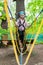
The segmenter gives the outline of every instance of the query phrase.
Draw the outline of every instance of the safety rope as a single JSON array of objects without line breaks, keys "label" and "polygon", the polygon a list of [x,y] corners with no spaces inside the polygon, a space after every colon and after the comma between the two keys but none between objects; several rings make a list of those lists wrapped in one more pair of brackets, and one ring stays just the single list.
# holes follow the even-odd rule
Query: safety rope
[{"label": "safety rope", "polygon": [[8,14],[10,14],[8,12],[7,3],[6,5],[7,0],[4,0],[4,4],[6,15],[8,23],[8,26],[10,30],[10,33],[12,41],[14,51],[17,63],[19,64],[17,65],[20,65],[17,53],[15,44],[12,32],[10,25],[10,18]]}]

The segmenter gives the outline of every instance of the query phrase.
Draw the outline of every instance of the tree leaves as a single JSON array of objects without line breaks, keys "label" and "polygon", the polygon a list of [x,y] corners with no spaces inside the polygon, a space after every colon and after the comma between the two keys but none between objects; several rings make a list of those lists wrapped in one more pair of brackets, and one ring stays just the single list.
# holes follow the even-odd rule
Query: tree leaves
[{"label": "tree leaves", "polygon": [[[27,4],[27,7],[26,10],[28,12],[29,10],[30,14],[29,15],[27,15],[27,17],[26,17],[27,21],[29,21],[31,23],[30,20],[33,22],[34,19],[35,19],[36,16],[37,16],[37,14],[39,14],[39,13],[43,9],[43,0],[31,0],[32,1]],[[35,27],[36,29],[33,29],[34,26],[34,23],[33,26],[30,28],[30,30],[32,34],[32,30],[31,29],[33,29],[34,35],[36,33],[37,30],[36,30],[39,26],[43,17],[43,13],[38,18],[36,22],[36,27]],[[43,30],[41,30],[41,34]],[[31,15],[30,15],[31,14]]]}]

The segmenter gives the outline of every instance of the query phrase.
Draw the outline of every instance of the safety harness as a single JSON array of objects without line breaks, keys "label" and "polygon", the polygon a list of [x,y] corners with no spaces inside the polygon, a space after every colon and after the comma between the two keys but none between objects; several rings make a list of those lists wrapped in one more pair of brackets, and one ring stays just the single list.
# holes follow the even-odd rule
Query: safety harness
[{"label": "safety harness", "polygon": [[24,26],[25,20],[24,21],[22,24],[20,20],[19,19],[19,24],[18,28],[22,26],[24,27],[24,30],[25,30],[25,26]]}]

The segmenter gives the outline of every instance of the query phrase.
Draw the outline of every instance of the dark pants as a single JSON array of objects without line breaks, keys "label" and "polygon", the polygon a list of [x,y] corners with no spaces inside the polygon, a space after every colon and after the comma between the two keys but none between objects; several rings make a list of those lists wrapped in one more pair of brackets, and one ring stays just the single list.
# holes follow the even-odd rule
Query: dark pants
[{"label": "dark pants", "polygon": [[21,43],[23,43],[23,44],[22,44],[24,48],[23,51],[24,52],[27,48],[25,43],[24,45],[23,41],[24,41],[24,34],[25,30],[23,31],[18,30],[19,36],[20,41],[21,39]]},{"label": "dark pants", "polygon": [[24,32],[26,31],[22,31],[18,30],[19,36],[19,38],[23,44],[24,36]]}]

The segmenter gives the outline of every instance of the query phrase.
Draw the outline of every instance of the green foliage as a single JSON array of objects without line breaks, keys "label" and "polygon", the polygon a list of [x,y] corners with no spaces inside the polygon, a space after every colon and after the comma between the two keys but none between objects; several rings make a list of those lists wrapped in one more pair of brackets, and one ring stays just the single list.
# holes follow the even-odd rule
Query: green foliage
[{"label": "green foliage", "polygon": [[1,19],[5,20],[6,19],[6,15],[4,11],[4,3],[2,2],[0,2],[0,19],[3,20]]},{"label": "green foliage", "polygon": [[[28,22],[32,23],[35,19],[36,17],[43,8],[43,0],[30,0],[32,1],[28,3],[27,6],[26,10],[27,12],[27,17],[26,18]],[[36,22],[36,27],[34,27],[34,24],[32,25],[30,29],[27,29],[31,31],[27,31],[27,32],[31,33],[30,32],[32,33],[33,30],[34,35],[38,29],[39,26],[43,17],[43,13],[41,13],[41,14],[38,18]],[[43,33],[43,25],[41,31],[40,33]]]},{"label": "green foliage", "polygon": [[[0,1],[0,37],[1,37],[1,35],[3,35],[3,34],[8,34],[9,36],[10,32],[9,32],[9,28],[7,30],[6,29],[2,29],[2,27],[1,27],[1,22],[2,22],[2,20],[6,20],[6,13],[4,12],[4,2],[2,2],[2,0]],[[16,6],[15,2],[10,5],[10,10],[11,10],[13,17],[15,17],[15,11],[17,11],[15,10],[16,7],[15,6]],[[10,26],[11,26],[11,29],[15,31],[15,29],[14,29],[14,21],[11,21]],[[15,8],[14,7],[15,7]]]},{"label": "green foliage", "polygon": [[8,32],[8,30],[4,29],[2,29],[1,24],[2,20],[6,20],[6,15],[4,11],[4,2],[0,1],[0,35],[5,34],[9,33]]}]

